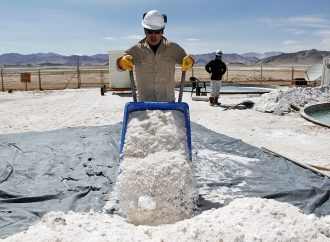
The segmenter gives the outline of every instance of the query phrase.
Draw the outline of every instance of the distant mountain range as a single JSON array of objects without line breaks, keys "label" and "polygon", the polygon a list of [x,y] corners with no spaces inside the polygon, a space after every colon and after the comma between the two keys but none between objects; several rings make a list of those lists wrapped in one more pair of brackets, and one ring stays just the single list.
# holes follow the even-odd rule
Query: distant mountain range
[{"label": "distant mountain range", "polygon": [[[233,54],[223,54],[223,61],[229,64],[237,64],[248,65],[252,64],[269,65],[298,64],[310,65],[311,64],[322,63],[324,57],[330,57],[330,51],[321,51],[314,49],[309,50],[305,50],[293,53],[274,52],[258,53],[253,52],[241,54],[231,53]],[[70,66],[77,65],[77,55],[66,56],[54,53],[41,53],[25,55],[14,53],[9,53],[0,55],[0,66]],[[96,54],[98,55],[86,56],[88,55],[79,56],[79,63],[86,66],[107,65],[109,60],[108,54]],[[215,53],[207,53],[203,54],[193,55],[194,58],[197,64],[204,65],[215,57]]]},{"label": "distant mountain range", "polygon": [[284,53],[274,56],[265,58],[258,61],[257,64],[271,64],[275,65],[282,64],[292,64],[290,63],[305,64],[307,65],[312,64],[322,64],[324,56],[325,57],[330,57],[330,51],[319,51],[315,49],[310,49],[312,50],[298,51],[300,52],[290,53]]},{"label": "distant mountain range", "polygon": [[[314,49],[309,50],[305,50],[293,53],[273,52],[267,52],[262,54],[253,52],[242,54],[223,54],[223,61],[228,64],[238,64],[249,65],[253,64],[262,65],[295,65],[299,64],[303,65],[322,64],[324,57],[330,57],[330,51],[321,51]],[[196,64],[206,64],[209,60],[214,59],[216,53],[209,53],[207,54],[195,55]]]},{"label": "distant mountain range", "polygon": [[262,54],[254,52],[250,52],[248,53],[242,54],[243,57],[250,58],[256,58],[260,60],[266,58],[279,55],[283,53],[284,52],[277,52],[274,51],[270,52],[266,52]]},{"label": "distant mountain range", "polygon": [[[16,53],[9,53],[0,55],[0,66],[70,66],[77,65],[77,55],[66,56],[54,53],[41,53],[25,55],[20,54]],[[79,61],[80,65],[107,65],[109,60],[108,54],[96,54],[98,55],[86,56],[88,55],[79,56]]]}]

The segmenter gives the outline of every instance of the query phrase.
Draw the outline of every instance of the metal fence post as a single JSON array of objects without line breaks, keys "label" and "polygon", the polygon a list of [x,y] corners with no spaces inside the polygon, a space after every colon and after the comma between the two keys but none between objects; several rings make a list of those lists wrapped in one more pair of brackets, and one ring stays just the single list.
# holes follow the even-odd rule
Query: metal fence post
[{"label": "metal fence post", "polygon": [[100,72],[100,84],[103,85],[104,79],[104,73],[102,69]]},{"label": "metal fence post", "polygon": [[6,91],[4,89],[3,73],[3,69],[1,67],[1,80],[2,88],[2,92]]},{"label": "metal fence post", "polygon": [[77,87],[80,88],[81,86],[81,79],[79,65],[80,67],[79,58],[79,54],[77,57],[77,82],[78,80]]},{"label": "metal fence post", "polygon": [[41,82],[41,75],[40,68],[38,72],[39,86],[39,90],[42,91]]}]

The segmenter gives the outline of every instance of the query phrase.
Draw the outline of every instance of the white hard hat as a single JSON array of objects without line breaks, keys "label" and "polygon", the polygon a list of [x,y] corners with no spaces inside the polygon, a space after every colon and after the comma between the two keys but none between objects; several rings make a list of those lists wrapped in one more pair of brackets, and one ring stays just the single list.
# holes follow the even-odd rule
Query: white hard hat
[{"label": "white hard hat", "polygon": [[222,51],[219,49],[217,50],[216,50],[215,54],[218,55],[222,55]]},{"label": "white hard hat", "polygon": [[146,13],[143,15],[142,26],[147,29],[156,30],[162,29],[164,28],[167,21],[167,16],[164,14],[163,14],[156,10],[150,10],[150,11]]}]

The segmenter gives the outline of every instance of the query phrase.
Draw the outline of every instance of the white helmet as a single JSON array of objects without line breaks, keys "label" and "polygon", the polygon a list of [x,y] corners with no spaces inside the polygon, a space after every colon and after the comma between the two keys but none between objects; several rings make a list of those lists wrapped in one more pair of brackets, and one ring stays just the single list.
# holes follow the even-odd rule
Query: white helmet
[{"label": "white helmet", "polygon": [[217,49],[215,53],[217,56],[221,56],[222,55],[222,51],[219,49],[218,50]]},{"label": "white helmet", "polygon": [[163,14],[156,10],[150,10],[150,11],[146,13],[143,15],[142,26],[147,29],[154,30],[159,30],[164,28],[167,21],[167,16],[164,14]]}]

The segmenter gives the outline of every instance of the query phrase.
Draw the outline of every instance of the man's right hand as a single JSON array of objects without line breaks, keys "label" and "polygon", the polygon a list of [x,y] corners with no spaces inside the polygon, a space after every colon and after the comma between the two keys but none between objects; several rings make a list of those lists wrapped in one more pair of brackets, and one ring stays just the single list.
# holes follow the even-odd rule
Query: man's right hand
[{"label": "man's right hand", "polygon": [[120,69],[127,70],[133,70],[133,61],[132,63],[133,57],[130,55],[124,55],[124,56],[118,59],[118,66]]}]

